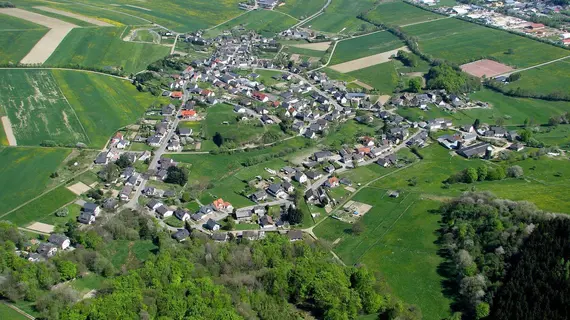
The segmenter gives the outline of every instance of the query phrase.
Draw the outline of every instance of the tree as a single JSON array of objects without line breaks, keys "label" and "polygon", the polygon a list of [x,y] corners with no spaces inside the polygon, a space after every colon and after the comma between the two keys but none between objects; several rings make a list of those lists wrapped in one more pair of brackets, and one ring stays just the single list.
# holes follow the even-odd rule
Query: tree
[{"label": "tree", "polygon": [[507,79],[509,82],[513,82],[519,80],[521,78],[522,74],[520,73],[514,73],[510,75],[509,76]]},{"label": "tree", "polygon": [[106,166],[103,170],[103,172],[102,177],[105,182],[110,182],[114,181],[118,178],[120,173],[120,169],[119,166],[114,163],[110,163],[106,165]]},{"label": "tree", "polygon": [[361,220],[357,220],[352,226],[352,233],[358,236],[358,235],[362,234],[365,230],[365,226],[363,222]]},{"label": "tree", "polygon": [[292,206],[290,206],[288,210],[288,215],[289,223],[293,225],[301,223],[303,221],[304,211],[299,208],[295,208]]},{"label": "tree", "polygon": [[486,178],[488,173],[488,169],[486,165],[481,165],[481,166],[477,168],[477,179],[480,181],[484,181]]},{"label": "tree", "polygon": [[495,124],[498,126],[503,126],[505,122],[505,119],[502,117],[500,117],[495,120]]},{"label": "tree", "polygon": [[478,173],[476,169],[470,167],[465,170],[464,178],[466,183],[472,183],[478,180]]},{"label": "tree", "polygon": [[560,124],[560,118],[556,116],[553,116],[549,118],[548,125],[551,126],[556,126]]},{"label": "tree", "polygon": [[523,168],[517,165],[513,165],[515,166],[512,166],[507,169],[507,176],[510,177],[514,178],[518,178],[522,177],[524,173]]},{"label": "tree", "polygon": [[422,87],[422,78],[418,77],[415,77],[410,79],[408,84],[411,92],[415,92],[416,93],[421,91]]},{"label": "tree", "polygon": [[213,142],[219,147],[221,147],[224,143],[224,137],[218,132],[217,131],[213,137]]},{"label": "tree", "polygon": [[73,279],[77,276],[77,265],[74,263],[70,261],[64,260],[58,260],[56,263],[57,269],[60,275],[60,277],[62,281],[67,281]]},{"label": "tree", "polygon": [[532,135],[532,132],[530,130],[524,129],[519,132],[519,136],[522,142],[527,142],[531,139]]},{"label": "tree", "polygon": [[119,158],[115,163],[118,167],[124,169],[128,167],[132,166],[132,162],[131,162],[126,154],[122,154]]},{"label": "tree", "polygon": [[481,319],[486,317],[489,316],[490,312],[490,307],[488,303],[484,302],[480,302],[476,307],[476,319]]},{"label": "tree", "polygon": [[476,118],[473,124],[473,128],[476,130],[478,129],[480,124],[480,120],[477,118]]},{"label": "tree", "polygon": [[177,184],[183,186],[187,183],[188,179],[188,175],[187,171],[183,168],[181,168],[174,166],[172,166],[167,169],[167,176],[165,180],[166,183]]},{"label": "tree", "polygon": [[66,217],[69,213],[69,211],[67,207],[63,207],[65,208],[62,208],[56,211],[55,214],[58,217]]},{"label": "tree", "polygon": [[236,226],[235,220],[231,217],[228,216],[227,218],[227,222],[224,229],[230,231],[235,229],[235,224]]}]

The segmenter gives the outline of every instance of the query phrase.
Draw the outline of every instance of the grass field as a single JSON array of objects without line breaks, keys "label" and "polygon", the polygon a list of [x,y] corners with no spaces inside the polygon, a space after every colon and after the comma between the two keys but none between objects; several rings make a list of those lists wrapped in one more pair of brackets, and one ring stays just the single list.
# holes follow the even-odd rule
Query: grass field
[{"label": "grass field", "polygon": [[254,10],[246,13],[211,30],[207,31],[206,36],[212,37],[217,35],[224,31],[240,25],[249,30],[254,30],[267,37],[271,37],[295,24],[297,20],[278,12],[267,10]]},{"label": "grass field", "polygon": [[9,307],[4,303],[0,303],[0,319],[21,320],[27,320],[28,318]]},{"label": "grass field", "polygon": [[135,262],[142,262],[148,258],[158,247],[149,240],[130,241],[126,240],[114,240],[107,247],[111,254],[111,262],[116,268],[120,269],[123,265]]},{"label": "grass field", "polygon": [[363,26],[370,28],[372,25],[361,20],[357,19],[358,14],[374,6],[375,0],[361,0],[357,1],[351,0],[339,0],[337,1],[332,1],[325,11],[325,13],[320,15],[319,16],[303,25],[303,27],[309,28],[320,31],[332,33],[337,33],[341,32],[345,34],[357,31]]},{"label": "grass field", "polygon": [[299,19],[303,19],[308,17],[314,14],[320,10],[324,6],[327,1],[325,0],[288,0],[284,1],[284,5],[278,6],[275,10],[286,13]]},{"label": "grass field", "polygon": [[312,57],[316,57],[321,58],[325,53],[325,51],[311,50],[312,49],[301,48],[289,46],[288,48],[287,46],[287,52],[291,54],[297,54]]},{"label": "grass field", "polygon": [[396,71],[394,62],[391,61],[380,64],[348,73],[351,76],[375,88],[379,93],[386,94],[391,94],[397,86],[399,78],[398,74]]},{"label": "grass field", "polygon": [[[527,67],[558,58],[570,55],[570,51],[506,32],[489,28],[476,24],[451,18],[407,27],[403,29],[408,34],[419,38],[419,46],[425,53],[459,64],[465,63],[485,57],[491,57],[501,62],[517,68]],[[509,49],[513,50],[512,54],[508,53]],[[537,56],[536,52],[542,53]]]},{"label": "grass field", "polygon": [[[570,60],[566,59],[550,64],[521,72],[521,78],[514,82],[508,84],[506,88],[515,89],[520,88],[528,91],[537,93],[542,95],[546,95],[557,92],[568,94],[570,81]],[[570,50],[568,54],[570,55]]]},{"label": "grass field", "polygon": [[79,28],[73,29],[46,62],[46,65],[58,66],[77,65],[88,67],[115,69],[123,70],[126,74],[144,70],[151,63],[169,54],[170,49],[160,45],[141,43],[125,42],[120,37],[125,28],[118,28],[104,27],[102,28]]},{"label": "grass field", "polygon": [[4,111],[10,118],[16,139],[19,145],[38,145],[45,140],[51,140],[63,144],[74,144],[78,142],[89,143],[88,138],[79,121],[74,111],[60,91],[58,84],[49,70],[31,70],[19,69],[17,70],[0,70],[0,93],[0,104],[4,107]]},{"label": "grass field", "polygon": [[48,29],[29,29],[31,30],[9,31],[0,31],[0,64],[18,64],[22,58],[24,58],[27,54],[42,37],[47,33]]},{"label": "grass field", "polygon": [[3,14],[0,14],[0,31],[12,30],[35,29],[45,29],[45,27],[23,19],[18,18]]},{"label": "grass field", "polygon": [[32,7],[26,7],[25,10],[37,13],[46,16],[54,18],[63,21],[68,22],[77,26],[84,27],[91,27],[95,26],[95,25],[85,21],[70,17],[55,13],[47,11]]},{"label": "grass field", "polygon": [[399,38],[388,32],[383,31],[360,37],[340,42],[337,45],[333,56],[331,60],[331,65],[337,64],[377,54],[396,49],[405,45]]},{"label": "grass field", "polygon": [[5,148],[0,150],[0,213],[4,213],[16,207],[26,201],[42,193],[51,181],[49,175],[56,170],[69,153],[69,150],[42,148]]},{"label": "grass field", "polygon": [[375,9],[371,11],[365,16],[372,21],[392,25],[397,25],[399,26],[417,23],[437,19],[445,17],[416,7],[407,3],[398,1],[394,1],[378,5]]},{"label": "grass field", "polygon": [[437,268],[441,261],[437,254],[436,237],[435,232],[438,228],[438,216],[431,214],[429,210],[438,208],[439,203],[431,201],[423,201],[414,193],[402,193],[399,198],[390,198],[386,195],[387,189],[364,188],[354,196],[353,200],[372,205],[372,209],[361,218],[366,227],[362,235],[354,235],[349,224],[332,219],[328,219],[314,229],[317,236],[333,242],[339,241],[334,250],[347,265],[363,263],[372,270],[381,273],[394,293],[408,303],[417,304],[421,309],[425,319],[441,319],[449,315],[450,300],[443,296],[441,288],[442,277],[438,275]]},{"label": "grass field", "polygon": [[162,100],[147,93],[139,93],[134,86],[127,81],[106,76],[81,72],[54,70],[53,74],[63,94],[75,111],[82,125],[90,139],[90,145],[99,148],[104,146],[110,136],[118,129],[126,125],[131,124],[141,117],[146,109],[154,103]]},{"label": "grass field", "polygon": [[541,129],[541,132],[534,134],[534,137],[538,140],[550,146],[557,146],[564,149],[569,150],[570,148],[570,125],[559,125],[553,128],[549,126],[547,130]]}]

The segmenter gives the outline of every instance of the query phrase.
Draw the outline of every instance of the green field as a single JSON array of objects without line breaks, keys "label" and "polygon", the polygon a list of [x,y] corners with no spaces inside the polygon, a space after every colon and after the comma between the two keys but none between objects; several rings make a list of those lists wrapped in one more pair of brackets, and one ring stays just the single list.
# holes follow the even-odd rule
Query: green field
[{"label": "green field", "polygon": [[444,16],[436,14],[426,10],[421,9],[407,3],[398,1],[389,2],[378,5],[375,9],[370,11],[365,17],[374,22],[378,22],[390,25],[395,25],[402,26],[432,20],[443,18]]},{"label": "green field", "polygon": [[126,240],[116,240],[111,242],[110,242],[107,248],[111,257],[111,262],[116,268],[120,269],[123,265],[135,262],[144,262],[158,247],[149,240],[130,241]]},{"label": "green field", "polygon": [[0,104],[4,107],[4,111],[10,118],[16,139],[19,145],[38,145],[45,140],[52,140],[62,144],[76,144],[77,142],[88,143],[88,138],[79,121],[74,111],[60,91],[58,84],[49,70],[30,70],[21,69],[17,70],[0,70],[0,85],[2,94],[0,94]]},{"label": "green field", "polygon": [[327,0],[286,0],[283,5],[278,6],[275,10],[288,14],[302,20],[316,13],[326,4]]},{"label": "green field", "polygon": [[332,65],[357,59],[381,53],[402,47],[405,44],[398,38],[389,32],[383,31],[382,32],[378,32],[368,35],[340,42],[337,45],[330,63]]},{"label": "green field", "polygon": [[320,58],[325,55],[325,51],[313,50],[311,49],[301,48],[289,46],[288,48],[287,46],[287,52],[290,54],[297,54],[312,57],[316,57]]},{"label": "green field", "polygon": [[4,148],[0,150],[0,186],[2,186],[0,194],[0,213],[4,213],[16,207],[26,201],[42,193],[51,181],[49,175],[57,169],[62,162],[68,155],[70,151],[61,149],[37,148]]},{"label": "green field", "polygon": [[168,55],[170,51],[169,48],[159,45],[141,43],[125,42],[120,37],[125,28],[119,28],[103,27],[101,28],[79,28],[73,29],[46,62],[45,65],[58,66],[78,65],[85,67],[101,68],[115,70],[122,70],[127,74],[143,70],[151,63]]},{"label": "green field", "polygon": [[395,68],[395,62],[390,61],[380,64],[348,73],[351,76],[375,88],[378,92],[384,94],[391,94],[397,86],[399,78],[398,74]]},{"label": "green field", "polygon": [[28,318],[13,309],[9,307],[4,303],[0,303],[0,319],[21,320],[27,320]]},{"label": "green field", "polygon": [[160,41],[159,35],[155,32],[148,30],[142,29],[144,30],[137,30],[134,38],[133,41],[149,42],[153,42]]},{"label": "green field", "polygon": [[314,229],[316,236],[333,242],[339,241],[334,250],[347,265],[362,263],[375,272],[380,272],[394,293],[408,303],[419,305],[425,319],[442,319],[449,315],[449,306],[451,301],[442,294],[441,282],[443,278],[437,274],[437,268],[442,261],[437,254],[437,247],[434,242],[437,238],[435,233],[439,226],[438,222],[439,216],[429,213],[428,210],[437,209],[440,203],[432,201],[423,201],[414,193],[402,193],[399,198],[390,198],[386,195],[387,189],[364,188],[355,195],[352,200],[372,205],[372,209],[361,218],[366,227],[362,235],[353,235],[350,224],[329,218]]},{"label": "green field", "polygon": [[22,58],[24,58],[27,54],[42,37],[47,33],[48,29],[29,29],[31,30],[11,31],[0,31],[0,64],[18,64]]},{"label": "green field", "polygon": [[[527,67],[558,58],[570,55],[570,51],[506,32],[489,28],[472,23],[450,18],[402,28],[405,32],[412,36],[418,37],[421,50],[437,58],[445,59],[455,63],[460,64],[486,57],[491,57],[501,62],[517,68]],[[509,49],[514,51],[509,55]]]},{"label": "green field", "polygon": [[47,29],[42,26],[23,19],[18,18],[3,14],[0,13],[0,31],[5,32],[3,31],[11,30],[34,29]]},{"label": "green field", "polygon": [[298,21],[288,16],[275,11],[265,10],[254,10],[246,13],[215,28],[210,30],[206,34],[207,37],[213,37],[224,31],[240,26],[248,30],[254,30],[265,36],[270,37],[274,36],[277,33],[287,29]]},{"label": "green field", "polygon": [[521,72],[521,78],[514,82],[508,84],[506,88],[514,89],[521,88],[521,89],[542,95],[546,95],[557,92],[569,95],[570,79],[570,60],[562,60],[557,62]]},{"label": "green field", "polygon": [[546,130],[541,128],[541,132],[533,134],[535,138],[549,146],[557,146],[564,149],[569,150],[570,148],[570,125],[559,125],[555,127],[548,127]]},{"label": "green field", "polygon": [[74,18],[59,14],[47,11],[32,7],[26,7],[25,10],[28,11],[37,13],[41,15],[50,17],[63,21],[68,22],[77,26],[84,27],[91,27],[95,26],[95,25],[85,21]]},{"label": "green field", "polygon": [[303,25],[303,27],[325,32],[336,33],[343,32],[341,33],[345,34],[360,30],[364,26],[368,28],[372,26],[372,25],[357,18],[358,14],[374,6],[375,0],[360,0],[356,1],[352,0],[333,0],[330,5],[326,8],[325,13],[320,15],[319,16]]}]

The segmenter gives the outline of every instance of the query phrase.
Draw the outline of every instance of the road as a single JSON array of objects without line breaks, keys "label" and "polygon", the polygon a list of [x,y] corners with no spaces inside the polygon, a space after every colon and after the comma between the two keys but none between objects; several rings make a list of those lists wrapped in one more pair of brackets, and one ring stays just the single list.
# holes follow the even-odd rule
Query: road
[{"label": "road", "polygon": [[296,28],[307,23],[308,22],[312,20],[319,15],[323,13],[325,9],[329,6],[332,0],[327,0],[327,3],[318,11],[314,14],[301,21],[288,29],[291,29]]}]

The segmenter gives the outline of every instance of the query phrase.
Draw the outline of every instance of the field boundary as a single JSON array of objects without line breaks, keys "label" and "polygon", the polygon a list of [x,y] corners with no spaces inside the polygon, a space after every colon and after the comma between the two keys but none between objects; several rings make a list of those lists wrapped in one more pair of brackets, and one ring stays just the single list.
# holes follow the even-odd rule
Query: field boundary
[{"label": "field boundary", "polygon": [[17,146],[17,141],[13,132],[13,128],[12,127],[11,122],[8,116],[2,116],[1,119],[2,125],[4,129],[8,142],[9,146]]},{"label": "field boundary", "polygon": [[76,19],[93,24],[93,25],[101,27],[110,27],[114,26],[106,22],[101,21],[97,19],[67,11],[57,9],[44,6],[36,6],[32,8],[34,8],[39,10],[56,14],[67,17],[70,17]]},{"label": "field boundary", "polygon": [[0,67],[0,70],[23,70],[21,69],[30,70],[63,70],[80,72],[84,72],[97,74],[112,77],[123,80],[132,81],[128,78],[101,72],[89,70],[81,69],[66,68],[50,67]]}]

